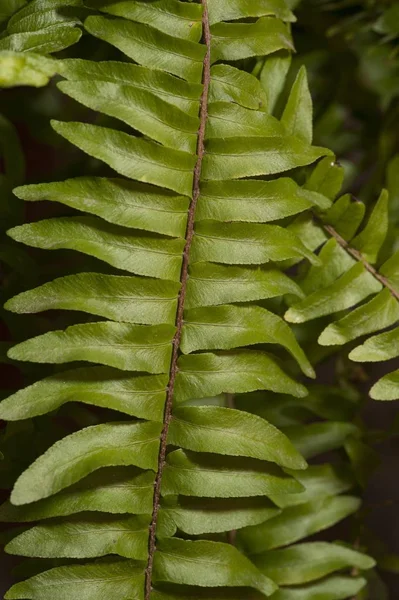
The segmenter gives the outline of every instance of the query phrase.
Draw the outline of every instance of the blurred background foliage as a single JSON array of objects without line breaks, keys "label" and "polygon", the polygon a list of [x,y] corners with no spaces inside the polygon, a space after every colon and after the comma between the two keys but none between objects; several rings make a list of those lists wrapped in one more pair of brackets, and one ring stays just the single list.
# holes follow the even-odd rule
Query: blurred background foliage
[{"label": "blurred background foliage", "polygon": [[[387,173],[390,163],[399,151],[398,123],[399,119],[399,3],[395,0],[304,0],[298,4],[296,12],[298,19],[295,36],[297,52],[296,62],[307,66],[314,106],[315,142],[330,148],[335,152],[346,172],[345,189],[365,201],[374,200],[380,189],[388,184],[387,177],[393,178],[397,168],[393,167],[391,175]],[[398,213],[397,199],[392,205],[393,212]]]}]

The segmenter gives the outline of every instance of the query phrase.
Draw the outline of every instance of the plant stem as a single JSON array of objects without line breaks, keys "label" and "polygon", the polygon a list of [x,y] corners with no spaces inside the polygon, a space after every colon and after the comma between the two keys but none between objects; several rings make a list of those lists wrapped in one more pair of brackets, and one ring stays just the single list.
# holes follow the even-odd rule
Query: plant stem
[{"label": "plant stem", "polygon": [[365,258],[360,251],[351,247],[347,241],[330,225],[326,225],[318,220],[324,230],[330,234],[346,252],[352,256],[357,261],[362,263],[367,271],[371,273],[373,277],[379,281],[383,286],[387,288],[396,299],[399,300],[399,294],[389,280],[378,272]]},{"label": "plant stem", "polygon": [[156,530],[160,505],[162,476],[165,463],[168,432],[172,414],[173,398],[182,331],[184,307],[188,277],[189,256],[194,232],[194,224],[196,207],[200,192],[200,182],[204,149],[205,133],[208,111],[208,102],[210,79],[210,43],[211,39],[207,5],[207,0],[201,0],[203,8],[203,42],[206,46],[206,52],[203,65],[203,90],[200,103],[200,123],[198,132],[197,151],[197,161],[194,171],[192,200],[189,207],[184,250],[180,280],[181,284],[176,315],[176,332],[172,343],[173,347],[168,387],[164,413],[163,427],[160,440],[160,446],[158,458],[158,467],[154,485],[153,510],[151,523],[149,529],[149,553],[145,579],[145,600],[149,600],[152,589],[152,577],[154,557],[156,549]]}]

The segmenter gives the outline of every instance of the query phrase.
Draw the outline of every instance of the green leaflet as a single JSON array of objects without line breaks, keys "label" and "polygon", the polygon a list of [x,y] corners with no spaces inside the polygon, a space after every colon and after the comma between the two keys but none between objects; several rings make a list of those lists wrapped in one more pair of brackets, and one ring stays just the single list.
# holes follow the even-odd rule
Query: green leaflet
[{"label": "green leaflet", "polygon": [[372,213],[369,218],[365,227],[359,235],[351,241],[351,245],[360,251],[365,258],[371,263],[375,263],[382,245],[386,237],[388,229],[388,192],[383,190],[377,203],[374,208]]},{"label": "green leaflet", "polygon": [[358,430],[356,426],[351,423],[343,422],[317,422],[304,426],[293,426],[284,428],[284,431],[297,449],[306,458],[310,458],[316,455],[341,447],[349,436],[358,434]]},{"label": "green leaflet", "polygon": [[216,102],[209,105],[206,133],[208,139],[216,138],[253,137],[281,137],[284,133],[284,129],[278,120],[264,112],[251,110],[232,103],[224,102]]},{"label": "green leaflet", "polygon": [[387,7],[381,15],[374,24],[373,29],[379,33],[389,34],[396,38],[399,33],[397,22],[398,10],[397,6],[394,5]]},{"label": "green leaflet", "polygon": [[100,16],[89,16],[84,23],[85,28],[90,34],[111,44],[117,48],[140,65],[161,70],[167,71],[194,83],[200,83],[202,74],[205,46],[191,41],[176,38],[146,25],[122,19],[112,19]]},{"label": "green leaflet", "polygon": [[310,145],[312,141],[313,131],[313,118],[312,101],[307,81],[306,69],[302,66],[293,85],[281,119],[282,123],[289,134],[296,136]]},{"label": "green leaflet", "polygon": [[370,391],[370,395],[372,399],[379,400],[394,400],[399,398],[399,371],[397,370],[382,377],[378,382],[374,384]]},{"label": "green leaflet", "polygon": [[138,560],[146,560],[148,548],[148,530],[150,515],[142,516],[110,516],[98,515],[67,519],[60,523],[54,522],[36,526],[20,534],[7,544],[5,551],[10,554],[16,554],[24,556],[39,556],[43,558],[93,558],[113,554]]},{"label": "green leaflet", "polygon": [[324,218],[327,223],[332,225],[337,232],[346,240],[350,240],[356,233],[364,217],[366,207],[362,202],[353,200],[351,194],[346,194],[337,200],[326,214]]},{"label": "green leaflet", "polygon": [[191,195],[193,172],[197,157],[186,152],[164,148],[157,144],[111,129],[90,124],[52,121],[52,126],[56,132],[85,152],[104,162],[121,174],[133,179],[162,186],[187,196]]},{"label": "green leaflet", "polygon": [[306,294],[309,295],[315,292],[333,284],[337,279],[348,271],[356,264],[353,258],[349,256],[337,242],[335,239],[329,239],[323,246],[319,254],[321,265],[312,265],[301,281],[301,287]]},{"label": "green leaflet", "polygon": [[291,588],[282,588],[277,591],[275,595],[275,600],[345,600],[350,597],[355,597],[357,593],[361,591],[366,584],[366,580],[360,577],[344,576],[333,576],[316,583],[304,586]]},{"label": "green leaflet", "polygon": [[238,498],[258,496],[267,496],[274,493],[295,493],[300,492],[302,488],[301,484],[273,464],[245,458],[222,457],[218,455],[197,454],[181,450],[177,450],[168,455],[162,483],[162,492],[164,496],[179,494],[190,496],[217,498]]},{"label": "green leaflet", "polygon": [[22,85],[26,85],[36,87],[41,87],[47,85],[50,79],[55,73],[57,69],[55,64],[52,59],[33,53],[28,53],[20,54],[19,52],[7,51],[0,51],[0,88],[7,88]]},{"label": "green leaflet", "polygon": [[120,120],[154,140],[170,148],[194,154],[196,149],[197,135],[199,124],[199,119],[186,114],[178,108],[172,107],[165,101],[145,90],[116,83],[96,81],[65,81],[58,84],[62,92],[88,107]]},{"label": "green leaflet", "polygon": [[31,505],[16,506],[7,501],[0,508],[0,522],[28,522],[57,517],[66,516],[86,511],[108,513],[117,513],[150,514],[152,509],[154,477],[154,473],[150,471],[142,471],[133,467],[107,467],[94,472],[78,482],[55,495],[36,502]]},{"label": "green leaflet", "polygon": [[291,506],[295,506],[326,497],[330,497],[349,490],[355,485],[355,480],[349,467],[344,464],[338,464],[336,465],[327,463],[322,465],[311,465],[305,470],[301,472],[286,471],[293,476],[304,486],[305,490],[297,494],[283,495],[275,494],[270,496],[273,502],[282,509]]},{"label": "green leaflet", "polygon": [[179,506],[161,509],[167,518],[172,520],[180,530],[190,535],[198,535],[206,533],[215,533],[227,531],[231,528],[236,530],[246,526],[259,524],[273,517],[281,511],[265,498],[233,498],[229,499],[223,498],[205,499],[187,498],[179,497]]},{"label": "green leaflet", "polygon": [[[47,6],[42,3],[35,2],[31,3],[26,7],[20,11],[9,20],[7,27],[7,33],[10,34],[40,31],[56,25],[66,25],[73,26],[79,24],[80,20],[68,12],[68,7],[82,4],[73,0],[68,0],[64,2],[51,3]],[[59,10],[60,8],[65,10]]]},{"label": "green leaflet", "polygon": [[[283,22],[271,17],[261,17],[254,23],[218,23],[211,26],[212,43],[211,48],[211,63],[221,60],[238,60],[255,56],[267,55],[282,49],[286,49],[293,50],[293,43],[287,27]],[[242,39],[245,39],[246,43],[242,45]]]},{"label": "green leaflet", "polygon": [[186,406],[178,408],[174,412],[169,431],[169,443],[175,446],[199,452],[214,452],[220,454],[246,456],[276,463],[281,466],[296,469],[304,469],[307,465],[303,458],[294,448],[287,438],[276,428],[260,417],[241,411],[227,408],[207,406],[199,407]]},{"label": "green leaflet", "polygon": [[82,360],[103,364],[125,370],[142,371],[153,373],[167,373],[170,362],[172,348],[171,344],[175,330],[173,326],[166,325],[146,326],[109,322],[100,322],[75,325],[68,328],[64,331],[54,331],[23,342],[13,347],[9,352],[9,357],[17,360],[53,363],[61,363]]},{"label": "green leaflet", "polygon": [[356,263],[351,269],[330,285],[315,292],[299,302],[289,309],[285,315],[285,319],[290,322],[298,323],[336,312],[349,308],[364,299],[368,296],[381,290],[382,286],[365,268],[362,263]]},{"label": "green leaflet", "polygon": [[29,598],[33,600],[54,600],[55,595],[58,600],[68,600],[72,594],[79,598],[87,600],[97,600],[115,595],[121,598],[139,598],[144,584],[144,566],[132,560],[126,561],[110,561],[105,563],[82,565],[73,565],[52,569],[25,581],[14,585],[6,595],[4,600],[13,600]]},{"label": "green leaflet", "polygon": [[353,361],[360,362],[373,362],[386,361],[399,355],[399,328],[396,328],[391,331],[374,336],[365,341],[362,345],[352,350],[349,356]]},{"label": "green leaflet", "polygon": [[98,258],[115,267],[137,274],[179,281],[184,241],[179,239],[163,239],[150,234],[139,231],[132,232],[126,229],[105,223],[101,220],[94,217],[67,217],[41,221],[16,227],[8,231],[8,235],[17,241],[36,247],[50,249],[73,249]]},{"label": "green leaflet", "polygon": [[256,137],[247,139],[233,138],[226,140],[209,140],[206,145],[207,150],[203,162],[203,179],[208,180],[221,180],[280,173],[300,166],[304,166],[312,163],[320,157],[331,154],[328,150],[309,145],[296,138],[281,137],[281,138],[274,137],[260,138]]},{"label": "green leaflet", "polygon": [[100,217],[106,221],[126,227],[136,228],[176,237],[184,237],[187,219],[188,199],[146,184],[120,179],[94,178],[81,177],[60,182],[24,186],[16,188],[13,192],[21,199],[29,201],[47,200],[61,202],[66,205]]},{"label": "green leaflet", "polygon": [[375,561],[370,557],[340,545],[320,542],[300,544],[287,548],[267,552],[254,558],[255,563],[261,571],[279,584],[288,585],[299,585],[323,577],[338,570],[353,566],[361,570],[373,568]]},{"label": "green leaflet", "polygon": [[160,434],[162,426],[158,423],[142,422],[135,423],[115,423],[92,426],[68,436],[57,442],[41,456],[20,476],[15,485],[11,497],[11,502],[16,505],[27,504],[47,497],[78,481],[98,468],[106,466],[133,465],[146,469],[156,470]]},{"label": "green leaflet", "polygon": [[107,407],[140,418],[144,418],[162,422],[164,405],[168,380],[167,375],[131,375],[112,368],[96,367],[84,368],[63,372],[41,380],[11,395],[0,403],[0,418],[11,421],[35,417],[56,410],[67,402],[81,402],[98,406]]},{"label": "green leaflet", "polygon": [[342,186],[344,177],[344,170],[340,165],[330,158],[327,157],[321,160],[312,171],[305,185],[307,189],[317,192],[324,195],[333,200],[339,192]]},{"label": "green leaflet", "polygon": [[[352,496],[336,496],[316,500],[308,504],[303,504],[287,508],[281,513],[263,524],[243,529],[239,534],[240,540],[249,553],[256,554],[293,543],[332,526],[358,510],[360,506],[360,500]],[[286,584],[295,582],[281,582]],[[303,583],[302,580],[294,583]]]},{"label": "green leaflet", "polygon": [[112,320],[143,324],[174,324],[179,288],[179,283],[146,278],[117,276],[94,273],[81,273],[56,279],[39,287],[20,294],[14,297],[6,303],[5,308],[15,313],[34,313],[52,309],[78,310],[101,316]]},{"label": "green leaflet", "polygon": [[341,387],[312,385],[307,396],[299,399],[291,396],[265,394],[261,392],[257,392],[250,394],[236,395],[235,399],[237,407],[253,412],[272,422],[279,428],[304,423],[314,416],[335,421],[349,421],[353,416],[356,406],[350,389],[344,393]]},{"label": "green leaflet", "polygon": [[345,450],[350,460],[356,479],[363,488],[366,488],[370,478],[376,468],[379,466],[380,462],[379,456],[375,449],[367,443],[353,437],[350,437],[345,443]]},{"label": "green leaflet", "polygon": [[21,53],[24,52],[37,52],[43,54],[48,54],[60,51],[73,45],[78,42],[82,35],[82,30],[69,26],[61,27],[58,25],[54,25],[43,30],[19,33],[15,33],[1,39],[0,42],[0,51],[9,51]]},{"label": "green leaflet", "polygon": [[200,221],[196,227],[191,253],[192,262],[212,261],[227,264],[262,264],[272,261],[281,261],[291,258],[306,258],[311,262],[317,264],[319,259],[293,234],[287,230],[275,225],[265,225],[257,223],[248,223],[244,225],[240,223],[222,223],[215,221]]},{"label": "green leaflet", "polygon": [[267,596],[271,595],[277,588],[273,581],[261,574],[252,563],[231,545],[208,541],[189,541],[172,538],[160,540],[154,559],[154,575],[155,581],[172,581],[177,583],[210,587],[228,586],[233,587],[253,587]]},{"label": "green leaflet", "polygon": [[385,261],[379,270],[381,274],[388,278],[389,281],[397,292],[399,292],[399,276],[398,261],[399,251],[396,251],[389,259]]},{"label": "green leaflet", "polygon": [[90,7],[115,16],[122,17],[129,20],[149,25],[167,34],[196,42],[200,41],[202,34],[202,10],[200,5],[178,2],[174,0],[156,0],[155,2],[145,3],[133,0],[124,0],[120,1],[110,0],[89,0],[84,3]]},{"label": "green leaflet", "polygon": [[209,103],[221,101],[228,102],[233,102],[243,107],[260,110],[265,110],[267,101],[266,95],[259,81],[252,75],[230,65],[220,64],[212,66],[210,71],[211,77],[209,91]]},{"label": "green leaflet", "polygon": [[26,4],[26,0],[3,0],[0,11],[0,23],[6,20],[14,13],[21,8]]},{"label": "green leaflet", "polygon": [[[29,24],[33,15],[34,17],[39,13],[45,13],[45,12],[68,7],[79,7],[83,5],[82,0],[31,0],[28,5],[23,6],[23,8],[10,17],[7,27],[8,30],[26,19],[27,23],[22,30],[25,31],[29,30]],[[63,14],[61,9],[58,17],[62,20]],[[32,23],[36,23],[34,19]]]},{"label": "green leaflet", "polygon": [[187,354],[197,350],[228,349],[262,343],[281,344],[298,362],[305,374],[311,377],[315,376],[313,369],[296,340],[291,330],[281,318],[263,308],[254,306],[238,307],[231,305],[217,306],[219,307],[193,309],[186,312],[181,341],[182,352]]},{"label": "green leaflet", "polygon": [[347,315],[338,321],[330,325],[323,331],[318,340],[321,345],[343,344],[363,335],[377,331],[388,327],[396,323],[399,318],[399,305],[397,300],[393,297],[388,289],[385,288],[369,302],[357,308]]},{"label": "green leaflet", "polygon": [[[317,225],[310,213],[305,213],[300,215],[287,227],[288,231],[300,239],[308,249],[314,252],[326,241],[327,237],[326,233]],[[298,260],[294,261],[288,261],[285,265],[287,267],[298,263]],[[319,260],[315,264],[320,265]]]},{"label": "green leaflet", "polygon": [[286,3],[282,0],[209,0],[208,4],[209,18],[211,25],[221,21],[228,21],[241,19],[245,17],[258,17],[272,15],[284,21],[294,21],[295,18],[291,11],[287,9]]},{"label": "green leaflet", "polygon": [[[333,225],[336,231],[342,219],[342,224],[345,225],[345,217],[348,210],[352,203],[352,196],[349,192],[336,199],[332,206],[324,216],[325,221],[329,224]],[[357,227],[361,224],[359,222],[353,232],[356,233]],[[359,202],[355,202],[355,204],[359,204],[361,206],[365,206]],[[350,236],[350,238],[354,236]]]},{"label": "green leaflet", "polygon": [[193,355],[181,356],[178,362],[179,370],[176,377],[175,394],[175,400],[177,404],[189,399],[215,396],[221,393],[241,393],[261,389],[267,389],[300,397],[307,396],[306,388],[293,380],[283,372],[274,360],[265,353],[246,350],[240,351],[220,353],[216,354],[208,353]]},{"label": "green leaflet", "polygon": [[328,199],[318,194],[299,187],[291,178],[280,178],[272,181],[254,180],[248,180],[213,182],[209,181],[203,183],[197,207],[197,220],[240,221],[259,222],[264,223],[284,218],[308,209],[315,205],[321,208],[328,208],[329,204]]},{"label": "green leaflet", "polygon": [[150,69],[137,65],[124,62],[109,61],[97,62],[80,59],[66,59],[58,63],[59,72],[70,81],[98,81],[118,83],[124,85],[128,85],[138,89],[142,89],[152,93],[193,117],[198,117],[198,105],[202,91],[202,84],[189,83],[170,74]]},{"label": "green leaflet", "polygon": [[292,294],[303,298],[303,293],[297,284],[280,271],[272,267],[252,268],[246,268],[220,265],[204,262],[195,264],[190,267],[190,275],[187,286],[186,308],[190,308],[221,304],[232,302],[242,302],[274,297],[285,294]]},{"label": "green leaflet", "polygon": [[264,61],[263,67],[260,73],[260,81],[267,96],[266,106],[269,113],[272,114],[274,110],[277,101],[284,87],[286,79],[291,63],[291,54],[288,52],[279,52],[273,54]]}]

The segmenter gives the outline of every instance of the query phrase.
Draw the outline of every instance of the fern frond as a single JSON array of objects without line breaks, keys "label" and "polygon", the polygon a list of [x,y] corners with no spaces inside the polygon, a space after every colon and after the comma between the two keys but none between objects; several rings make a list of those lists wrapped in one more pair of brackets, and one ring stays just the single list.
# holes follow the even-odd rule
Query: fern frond
[{"label": "fern frond", "polygon": [[[399,355],[397,344],[399,312],[399,291],[396,284],[397,258],[396,253],[386,260],[378,261],[388,233],[388,193],[384,190],[369,216],[365,218],[365,206],[358,200],[352,201],[348,195],[340,197],[328,211],[317,221],[323,234],[322,248],[319,254],[323,266],[313,266],[302,278],[301,286],[307,297],[292,305],[285,316],[288,321],[298,323],[338,313],[338,319],[322,330],[318,340],[322,346],[336,346],[352,342],[360,337],[376,333],[385,329],[390,330],[368,338],[363,344],[352,349],[348,357],[357,362],[386,361]],[[370,392],[373,398],[381,400],[397,399],[399,395],[396,372],[387,375],[374,385]],[[313,189],[320,191],[317,181],[321,175],[328,177],[328,170],[336,169],[331,165],[320,163],[317,168],[321,174],[315,174],[308,184]],[[334,184],[331,189],[331,196],[335,195],[337,191]],[[341,311],[350,311],[342,317]]]},{"label": "fern frond", "polygon": [[[239,543],[262,572],[279,580],[281,588],[275,596],[285,598],[311,598],[322,592],[326,598],[346,599],[351,595],[351,586],[359,591],[366,584],[361,578],[349,580],[341,579],[334,574],[342,559],[344,563],[347,557],[356,560],[349,549],[349,555],[340,554],[341,545],[305,540],[310,536],[321,532],[358,511],[359,499],[352,494],[357,486],[357,473],[354,467],[343,461],[342,449],[348,450],[349,442],[359,439],[360,433],[357,427],[349,422],[355,413],[357,403],[353,398],[347,397],[348,406],[344,404],[345,394],[340,390],[332,390],[318,386],[311,386],[309,396],[301,399],[286,396],[265,394],[261,392],[236,396],[236,404],[267,419],[282,430],[306,459],[316,458],[316,462],[303,471],[297,472],[295,476],[305,489],[300,492],[288,494],[271,493],[269,497],[281,512],[262,523],[240,529],[237,533]],[[369,568],[373,566],[373,561],[360,553],[357,558]],[[334,392],[342,407],[332,407],[332,396]],[[320,462],[328,451],[330,463]],[[319,417],[328,418],[326,422],[317,421]],[[286,468],[288,474],[294,472]],[[326,577],[320,582],[318,577]]]},{"label": "fern frond", "polygon": [[61,51],[77,43],[83,34],[80,26],[84,10],[82,0],[34,0],[28,3],[24,0],[6,0],[6,4],[2,3],[0,19],[3,29],[0,35],[0,87],[6,88],[24,85],[39,87],[47,85],[49,81],[57,72],[57,66],[55,61],[47,55]]},{"label": "fern frond", "polygon": [[[345,472],[314,468],[301,480],[307,466],[305,458],[339,446],[357,429],[349,423],[301,424],[285,431],[244,406],[228,408],[224,394],[245,394],[262,389],[303,399],[308,391],[278,359],[280,348],[290,353],[307,376],[314,376],[312,368],[287,324],[262,303],[287,293],[304,296],[298,286],[282,271],[288,262],[309,261],[314,269],[321,261],[283,220],[316,207],[326,211],[331,203],[325,194],[296,184],[290,173],[332,153],[311,145],[310,115],[296,120],[295,113],[311,105],[304,72],[299,73],[281,121],[270,115],[273,99],[243,66],[260,56],[276,65],[273,53],[293,50],[288,24],[294,18],[283,2],[203,1],[202,5],[172,0],[121,2],[94,0],[87,5],[105,14],[91,14],[84,22],[86,33],[113,46],[136,64],[124,60],[97,63],[79,59],[57,60],[61,91],[86,106],[116,120],[108,127],[78,122],[52,122],[55,131],[89,155],[111,167],[120,177],[81,177],[64,182],[18,187],[15,194],[29,201],[49,199],[89,214],[50,219],[14,228],[8,232],[13,239],[36,248],[75,250],[111,265],[104,274],[88,272],[63,276],[9,300],[6,308],[19,313],[33,313],[51,308],[77,310],[109,320],[76,324],[62,331],[51,331],[18,344],[8,354],[17,360],[56,364],[83,361],[98,365],[59,372],[22,390],[0,403],[0,416],[14,421],[44,414],[72,401],[119,411],[106,422],[86,427],[57,441],[20,475],[1,513],[5,521],[45,521],[15,536],[6,547],[9,552],[52,559],[84,559],[53,568],[14,585],[5,598],[68,599],[72,594],[89,599],[197,597],[205,587],[208,595],[234,596],[237,588],[250,588],[268,597],[281,585],[280,598],[294,598],[307,589],[288,586],[307,584],[344,568],[370,569],[373,560],[357,552],[333,544],[281,547],[335,523],[357,509],[357,498],[338,495],[352,487]],[[347,596],[363,582],[334,576],[311,586],[311,591],[339,589]],[[270,523],[274,542],[246,550],[252,526],[266,531]],[[323,553],[323,566],[310,569],[304,558],[312,549]],[[225,541],[231,528],[243,529],[237,548]],[[296,560],[296,569],[278,571],[287,556]],[[280,510],[290,524],[290,535],[281,532]],[[321,479],[326,496],[317,499]],[[260,305],[241,306],[258,300]]]},{"label": "fern frond", "polygon": [[69,7],[78,7],[83,6],[82,0],[34,0],[13,14],[7,23],[7,27],[0,40],[0,50],[18,52],[36,52],[40,54],[48,54],[62,50],[76,43],[80,38],[83,32],[77,26],[82,21],[74,15],[74,10],[68,11]]}]

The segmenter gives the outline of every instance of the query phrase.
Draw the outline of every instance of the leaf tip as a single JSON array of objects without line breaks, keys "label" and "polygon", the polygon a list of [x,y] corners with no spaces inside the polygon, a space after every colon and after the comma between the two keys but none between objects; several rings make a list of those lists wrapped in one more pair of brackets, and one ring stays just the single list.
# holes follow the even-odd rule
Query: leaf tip
[{"label": "leaf tip", "polygon": [[10,496],[10,503],[15,506],[20,506],[34,502],[42,498],[41,494],[37,493],[33,490],[26,489],[21,483],[20,480],[24,473],[20,477],[16,482]]},{"label": "leaf tip", "polygon": [[304,322],[304,320],[300,313],[301,312],[296,311],[295,308],[291,308],[287,310],[284,316],[284,319],[288,322],[296,324]]},{"label": "leaf tip", "polygon": [[23,356],[20,351],[20,346],[24,346],[24,342],[22,342],[8,349],[7,353],[7,357],[12,360],[25,360]]},{"label": "leaf tip", "polygon": [[300,384],[299,383],[296,387],[296,391],[295,396],[299,398],[303,398],[308,396],[309,393],[307,389],[304,385]]},{"label": "leaf tip", "polygon": [[[295,471],[300,470],[302,471],[307,469],[309,465],[308,464],[305,458],[298,451],[297,454],[297,458],[294,464],[296,466],[293,466],[289,467]],[[296,480],[299,485],[301,486],[303,492],[306,489],[300,481]]]},{"label": "leaf tip", "polygon": [[372,360],[368,355],[367,350],[365,353],[364,350],[363,345],[359,346],[358,346],[351,351],[348,356],[350,360],[354,361],[355,362],[368,362]]},{"label": "leaf tip", "polygon": [[327,327],[327,328],[323,330],[318,339],[318,343],[322,346],[328,346],[341,345],[345,343],[345,338],[340,332],[336,325],[332,324]]},{"label": "leaf tip", "polygon": [[369,394],[370,398],[377,401],[393,401],[399,399],[399,387],[396,385],[387,385],[385,381],[379,380],[370,388]]},{"label": "leaf tip", "polygon": [[13,302],[14,298],[11,298],[4,303],[3,308],[8,311],[11,312],[18,312],[14,310],[13,309],[14,304]]},{"label": "leaf tip", "polygon": [[17,198],[21,199],[25,199],[25,198],[24,194],[25,190],[28,186],[18,186],[13,189],[13,193]]},{"label": "leaf tip", "polygon": [[57,133],[63,137],[65,137],[64,132],[66,131],[69,124],[68,122],[52,119],[51,118],[50,123],[50,124],[53,130]]},{"label": "leaf tip", "polygon": [[13,543],[15,538],[12,540],[7,544],[3,548],[5,553],[10,555],[14,555],[18,554],[18,544],[15,544]]},{"label": "leaf tip", "polygon": [[16,241],[19,241],[19,232],[22,226],[17,226],[12,228],[11,228],[6,231],[6,235],[12,239]]},{"label": "leaf tip", "polygon": [[311,364],[307,361],[306,365],[304,365],[303,371],[306,376],[312,379],[316,379],[316,373],[314,369]]}]

